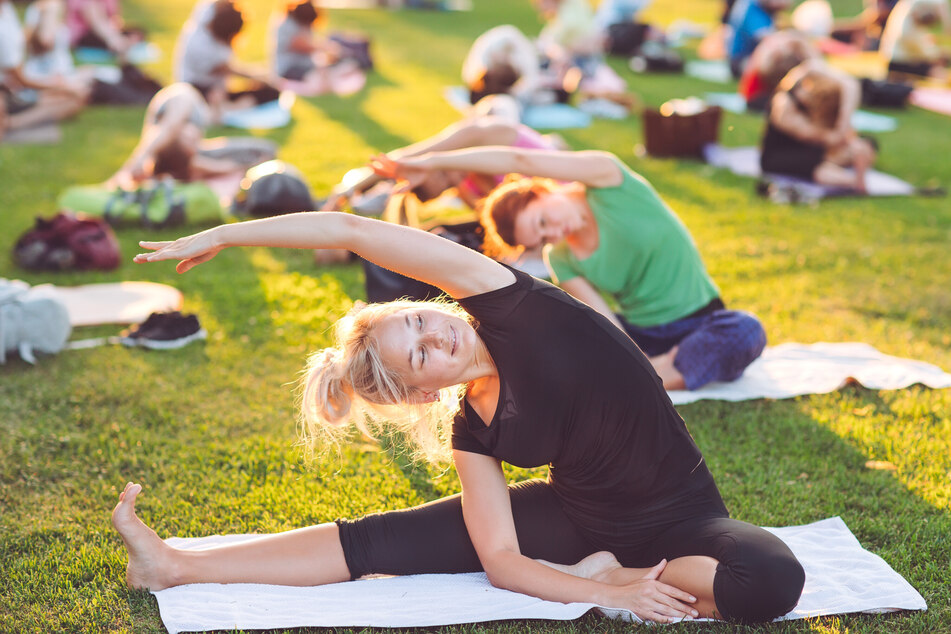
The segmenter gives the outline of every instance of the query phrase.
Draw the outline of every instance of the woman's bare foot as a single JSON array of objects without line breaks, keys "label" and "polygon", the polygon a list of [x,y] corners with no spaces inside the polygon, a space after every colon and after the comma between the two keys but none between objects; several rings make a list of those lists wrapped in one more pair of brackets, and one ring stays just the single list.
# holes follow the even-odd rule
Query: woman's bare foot
[{"label": "woman's bare foot", "polygon": [[572,565],[556,564],[542,560],[537,561],[548,566],[571,575],[602,582],[608,582],[608,578],[612,572],[622,568],[613,554],[607,551],[600,551],[586,557],[577,563]]},{"label": "woman's bare foot", "polygon": [[135,499],[142,489],[141,485],[129,482],[120,496],[118,503],[112,513],[112,523],[122,538],[129,555],[126,578],[129,587],[135,589],[159,590],[175,585],[172,562],[173,549],[169,546],[150,528],[143,523],[135,514]]},{"label": "woman's bare foot", "polygon": [[663,387],[667,390],[682,390],[687,388],[683,376],[675,366],[674,361],[680,347],[676,346],[667,352],[649,359],[653,367],[663,382]]}]

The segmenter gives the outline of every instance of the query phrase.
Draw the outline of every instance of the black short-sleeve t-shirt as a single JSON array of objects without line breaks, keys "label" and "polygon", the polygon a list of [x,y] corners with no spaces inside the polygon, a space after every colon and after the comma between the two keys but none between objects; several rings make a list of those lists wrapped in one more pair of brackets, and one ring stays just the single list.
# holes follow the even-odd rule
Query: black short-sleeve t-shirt
[{"label": "black short-sleeve t-shirt", "polygon": [[699,488],[713,483],[699,451],[647,358],[626,335],[599,313],[550,284],[515,270],[516,281],[508,286],[458,301],[477,321],[477,331],[499,369],[500,399],[493,420],[486,422],[465,402],[453,425],[452,446],[457,450],[490,455],[519,467],[551,466],[549,479],[567,514],[580,525],[597,533],[620,530],[672,492]]}]

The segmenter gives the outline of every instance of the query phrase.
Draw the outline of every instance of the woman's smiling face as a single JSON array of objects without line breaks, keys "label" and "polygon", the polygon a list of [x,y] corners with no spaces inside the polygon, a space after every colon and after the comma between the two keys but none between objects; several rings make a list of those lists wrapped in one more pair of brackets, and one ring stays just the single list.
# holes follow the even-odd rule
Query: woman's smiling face
[{"label": "woman's smiling face", "polygon": [[465,320],[436,308],[419,307],[400,310],[382,319],[373,335],[378,341],[383,361],[389,366],[397,369],[408,385],[423,393],[436,393],[441,389],[469,381],[474,377],[469,376],[475,363],[479,340],[474,328]]},{"label": "woman's smiling face", "polygon": [[514,236],[517,244],[532,249],[545,244],[554,244],[562,241],[569,235],[581,229],[585,221],[584,216],[576,201],[562,192],[555,191],[541,194],[525,206],[515,219],[514,226]]}]

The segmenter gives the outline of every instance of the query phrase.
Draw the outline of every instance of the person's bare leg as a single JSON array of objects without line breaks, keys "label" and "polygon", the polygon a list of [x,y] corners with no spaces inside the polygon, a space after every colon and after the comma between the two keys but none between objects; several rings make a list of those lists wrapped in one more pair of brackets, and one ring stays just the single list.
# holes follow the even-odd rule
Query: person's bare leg
[{"label": "person's bare leg", "polygon": [[824,185],[853,188],[860,192],[865,192],[864,171],[862,171],[860,177],[858,170],[853,170],[842,166],[830,161],[825,161],[815,168],[813,175],[813,179],[816,183]]},{"label": "person's bare leg", "polygon": [[[696,597],[697,601],[691,605],[699,612],[699,617],[710,618],[721,618],[716,608],[713,591],[713,582],[718,562],[715,558],[704,556],[686,556],[669,561],[660,576],[659,581],[675,587]],[[538,560],[543,564],[569,574],[613,585],[625,585],[644,578],[652,568],[624,568],[610,552],[603,551],[592,554],[574,565],[556,564],[542,560]]]},{"label": "person's bare leg", "polygon": [[649,358],[649,360],[660,378],[662,379],[665,390],[681,390],[686,389],[686,384],[683,376],[675,366],[674,363],[679,347],[675,346],[666,353]]},{"label": "person's bare leg", "polygon": [[138,484],[128,483],[112,513],[112,523],[122,538],[128,552],[127,583],[132,588],[156,590],[191,583],[256,583],[299,586],[308,586],[347,581],[351,578],[344,557],[337,526],[331,523],[263,536],[249,541],[200,551],[179,550],[168,545],[136,516],[134,505],[141,488]]},{"label": "person's bare leg", "polygon": [[26,110],[9,116],[8,129],[16,130],[59,121],[71,117],[80,111],[84,104],[80,99],[63,93],[51,94],[42,93],[40,98],[36,105]]}]

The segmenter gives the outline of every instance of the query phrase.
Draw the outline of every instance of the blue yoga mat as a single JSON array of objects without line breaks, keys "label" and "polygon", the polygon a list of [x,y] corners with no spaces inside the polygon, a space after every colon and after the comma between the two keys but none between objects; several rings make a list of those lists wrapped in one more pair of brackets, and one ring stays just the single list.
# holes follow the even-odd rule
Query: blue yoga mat
[{"label": "blue yoga mat", "polygon": [[290,108],[293,102],[282,96],[282,99],[264,103],[250,108],[225,113],[222,117],[222,123],[227,126],[244,129],[259,129],[263,130],[283,127],[289,124],[291,120],[291,113]]}]

